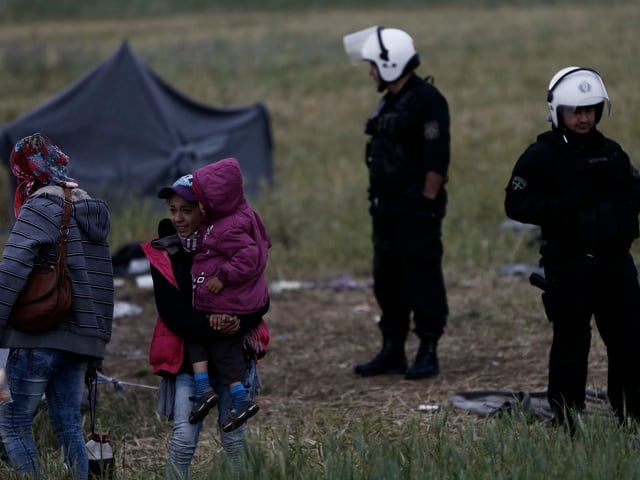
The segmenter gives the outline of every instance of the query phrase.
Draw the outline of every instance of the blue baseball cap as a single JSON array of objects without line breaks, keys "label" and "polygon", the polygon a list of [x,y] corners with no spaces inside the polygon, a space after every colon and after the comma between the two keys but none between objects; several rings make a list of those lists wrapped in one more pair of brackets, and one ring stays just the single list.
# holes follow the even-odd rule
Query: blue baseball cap
[{"label": "blue baseball cap", "polygon": [[198,201],[192,187],[193,183],[193,174],[187,174],[177,179],[172,185],[161,188],[158,193],[158,197],[162,199],[167,199],[176,194],[190,202],[196,202]]}]

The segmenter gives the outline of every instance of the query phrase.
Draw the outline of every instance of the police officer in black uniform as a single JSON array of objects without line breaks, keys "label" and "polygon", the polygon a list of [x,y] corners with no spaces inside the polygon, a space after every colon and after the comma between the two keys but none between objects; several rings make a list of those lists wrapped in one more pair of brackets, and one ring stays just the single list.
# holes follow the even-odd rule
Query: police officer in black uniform
[{"label": "police officer in black uniform", "polygon": [[538,136],[537,141],[526,149],[517,162],[506,190],[505,211],[511,219],[541,226],[541,263],[545,276],[532,276],[532,283],[543,289],[542,300],[547,317],[552,322],[553,334],[549,363],[548,397],[556,423],[574,427],[573,413],[584,410],[591,332],[590,322],[593,316],[608,353],[608,395],[612,408],[621,422],[628,416],[637,420],[640,416],[640,291],[635,264],[629,248],[638,235],[638,216],[640,209],[640,185],[638,173],[631,164],[628,156],[616,142],[604,136],[596,127],[605,109],[610,110],[610,102],[601,76],[593,69],[567,66],[554,75],[547,90],[552,129]]},{"label": "police officer in black uniform", "polygon": [[[366,134],[371,135],[366,147],[366,163],[369,173],[369,195],[373,232],[374,257],[373,262],[374,292],[382,313],[379,325],[383,339],[382,350],[370,361],[355,366],[355,373],[365,376],[393,373],[404,374],[407,379],[430,378],[440,373],[436,349],[447,322],[448,308],[442,265],[443,248],[441,238],[441,227],[447,203],[446,182],[450,156],[449,110],[446,100],[433,84],[418,77],[414,72],[420,61],[411,37],[402,30],[377,26],[344,36],[345,51],[357,62],[366,61],[370,63],[369,73],[375,81],[379,92],[385,92],[375,112],[366,122]],[[408,368],[405,347],[412,315],[415,326],[415,332],[420,339],[420,346],[413,364]]]}]

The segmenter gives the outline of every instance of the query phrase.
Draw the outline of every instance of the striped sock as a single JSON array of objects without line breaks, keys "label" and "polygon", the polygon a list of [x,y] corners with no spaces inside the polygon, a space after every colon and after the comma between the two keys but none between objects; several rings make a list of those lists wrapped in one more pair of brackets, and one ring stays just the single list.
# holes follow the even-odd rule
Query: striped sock
[{"label": "striped sock", "polygon": [[197,373],[194,375],[196,391],[196,397],[202,396],[205,390],[210,386],[209,381],[209,377],[207,371],[202,373]]},{"label": "striped sock", "polygon": [[238,405],[247,399],[249,395],[243,384],[238,384],[230,387],[230,391],[232,399],[232,402],[234,406]]}]

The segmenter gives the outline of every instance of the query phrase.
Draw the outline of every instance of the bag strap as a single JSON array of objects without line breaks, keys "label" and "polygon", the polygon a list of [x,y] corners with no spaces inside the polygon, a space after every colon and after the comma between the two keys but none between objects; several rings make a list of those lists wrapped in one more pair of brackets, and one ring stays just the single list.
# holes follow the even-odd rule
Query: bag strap
[{"label": "bag strap", "polygon": [[88,398],[90,410],[90,424],[92,438],[95,434],[96,418],[97,393],[98,379],[97,374],[95,377],[89,378],[85,378],[85,382],[88,389]]},{"label": "bag strap", "polygon": [[67,249],[68,237],[70,224],[71,208],[72,203],[71,198],[71,188],[64,186],[63,215],[60,230],[60,236],[58,256],[58,264],[62,266],[66,265]]}]

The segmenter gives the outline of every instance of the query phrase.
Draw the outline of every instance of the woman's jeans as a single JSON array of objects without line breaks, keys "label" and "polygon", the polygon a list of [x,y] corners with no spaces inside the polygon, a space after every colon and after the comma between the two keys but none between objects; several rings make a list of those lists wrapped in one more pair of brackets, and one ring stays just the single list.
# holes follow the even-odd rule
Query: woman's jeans
[{"label": "woman's jeans", "polygon": [[[195,396],[195,382],[192,374],[183,373],[176,376],[176,387],[173,412],[173,433],[170,444],[168,463],[166,469],[166,479],[185,480],[190,478],[190,465],[194,455],[203,422],[195,424],[189,423],[188,418],[195,403],[189,398]],[[218,405],[218,426],[221,437],[221,444],[230,461],[237,466],[245,449],[245,436],[246,426],[244,425],[231,432],[222,432],[222,425],[231,407],[231,398],[228,386],[223,385],[218,378],[210,378],[214,390],[220,397]],[[251,360],[247,365],[247,373],[244,383],[253,400],[260,387],[255,362]]]},{"label": "woman's jeans", "polygon": [[50,349],[29,349],[11,348],[7,365],[7,373],[13,402],[0,406],[0,430],[7,455],[13,467],[21,474],[25,474],[31,479],[42,479],[42,474],[39,456],[34,440],[32,429],[32,422],[44,394],[46,398],[49,418],[53,432],[63,449],[65,462],[74,473],[74,479],[86,480],[88,475],[88,461],[81,419],[81,404],[84,392],[84,380],[87,367],[87,358],[73,353]]}]

